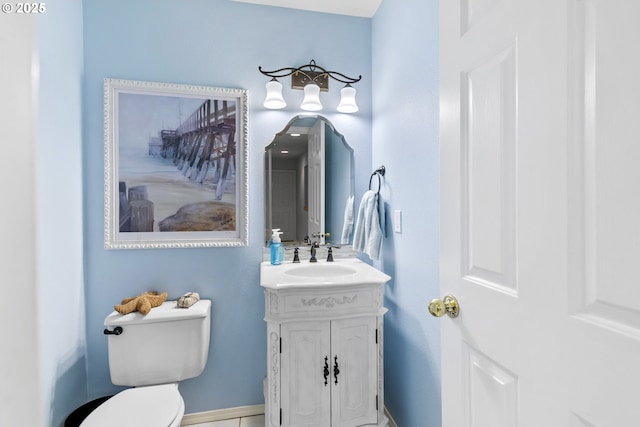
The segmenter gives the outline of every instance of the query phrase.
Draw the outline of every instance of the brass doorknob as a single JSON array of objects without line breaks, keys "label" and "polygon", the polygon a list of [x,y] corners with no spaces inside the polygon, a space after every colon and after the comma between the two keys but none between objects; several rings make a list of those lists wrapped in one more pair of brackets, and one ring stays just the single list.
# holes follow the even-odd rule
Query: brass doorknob
[{"label": "brass doorknob", "polygon": [[459,306],[458,302],[456,298],[450,295],[446,295],[442,300],[438,299],[434,299],[430,302],[428,307],[430,314],[436,317],[442,317],[445,313],[451,318],[456,318],[459,313]]}]

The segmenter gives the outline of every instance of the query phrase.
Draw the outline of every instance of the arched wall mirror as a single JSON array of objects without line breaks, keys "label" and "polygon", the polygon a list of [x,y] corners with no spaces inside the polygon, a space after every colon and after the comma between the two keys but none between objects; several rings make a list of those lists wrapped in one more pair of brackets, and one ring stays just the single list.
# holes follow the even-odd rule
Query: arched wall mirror
[{"label": "arched wall mirror", "polygon": [[315,115],[311,116],[295,116],[265,149],[265,199],[266,203],[265,216],[265,243],[270,239],[272,229],[277,228],[282,231],[282,242],[286,245],[305,245],[305,237],[320,244],[330,243],[335,245],[350,244],[353,226],[352,221],[345,221],[345,217],[353,217],[354,177],[354,152],[343,137],[325,117]]}]

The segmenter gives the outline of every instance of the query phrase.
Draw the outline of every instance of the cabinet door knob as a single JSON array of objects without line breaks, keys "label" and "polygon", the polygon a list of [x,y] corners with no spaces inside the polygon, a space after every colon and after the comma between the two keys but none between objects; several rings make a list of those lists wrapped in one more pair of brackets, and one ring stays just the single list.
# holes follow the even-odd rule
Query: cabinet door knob
[{"label": "cabinet door knob", "polygon": [[333,372],[335,380],[335,383],[337,386],[338,382],[338,376],[340,372],[338,365],[337,356],[334,356],[334,363]]}]

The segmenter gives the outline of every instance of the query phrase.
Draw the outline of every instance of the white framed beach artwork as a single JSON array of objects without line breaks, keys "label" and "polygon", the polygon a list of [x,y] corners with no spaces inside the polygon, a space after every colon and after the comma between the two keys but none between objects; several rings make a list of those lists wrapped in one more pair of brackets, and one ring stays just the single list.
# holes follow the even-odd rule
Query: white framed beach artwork
[{"label": "white framed beach artwork", "polygon": [[104,79],[104,86],[104,206],[104,246],[108,249],[185,248],[246,246],[248,242],[247,90],[114,79]]}]

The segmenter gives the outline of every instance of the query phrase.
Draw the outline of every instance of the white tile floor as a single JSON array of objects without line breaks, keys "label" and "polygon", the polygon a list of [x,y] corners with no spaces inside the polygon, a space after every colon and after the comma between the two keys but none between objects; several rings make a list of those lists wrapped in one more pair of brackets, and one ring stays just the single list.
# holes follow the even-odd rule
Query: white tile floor
[{"label": "white tile floor", "polygon": [[192,425],[189,427],[264,427],[265,423],[264,415],[256,415],[258,416],[245,417],[212,422],[208,422],[199,424]]}]

